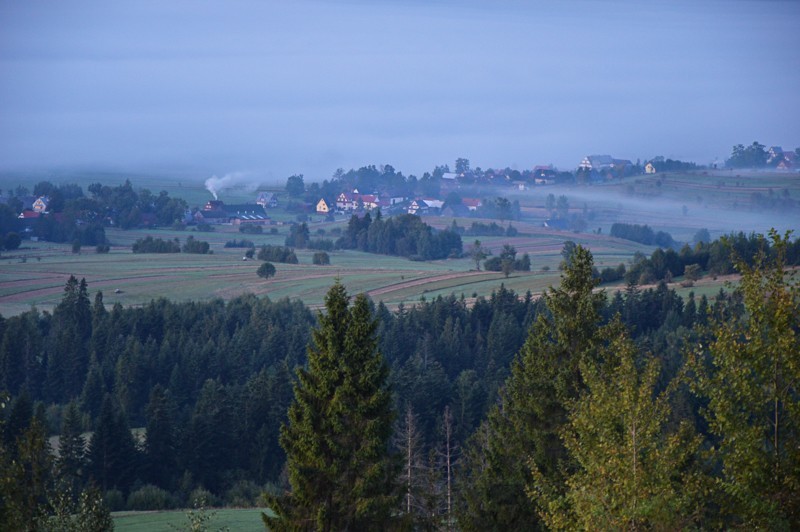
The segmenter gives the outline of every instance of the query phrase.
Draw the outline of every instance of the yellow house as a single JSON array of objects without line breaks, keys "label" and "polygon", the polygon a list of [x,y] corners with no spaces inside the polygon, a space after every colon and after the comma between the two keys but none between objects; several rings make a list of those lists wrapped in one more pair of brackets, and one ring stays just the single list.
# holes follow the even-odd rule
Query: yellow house
[{"label": "yellow house", "polygon": [[34,212],[39,213],[45,213],[47,210],[47,205],[49,202],[49,198],[46,196],[42,196],[35,200],[32,206]]},{"label": "yellow house", "polygon": [[652,162],[648,162],[645,167],[645,173],[648,174],[652,174],[656,173],[656,169]]},{"label": "yellow house", "polygon": [[331,211],[327,203],[324,198],[321,198],[317,204],[316,207],[316,212],[322,214],[327,214]]}]

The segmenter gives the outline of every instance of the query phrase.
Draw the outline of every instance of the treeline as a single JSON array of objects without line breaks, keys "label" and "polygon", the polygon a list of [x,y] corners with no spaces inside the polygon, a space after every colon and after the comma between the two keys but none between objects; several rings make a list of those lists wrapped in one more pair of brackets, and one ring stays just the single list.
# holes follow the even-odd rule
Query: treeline
[{"label": "treeline", "polygon": [[614,223],[611,228],[610,236],[629,240],[647,245],[656,245],[665,248],[673,247],[675,243],[672,237],[669,233],[661,231],[656,232],[647,225],[619,223]]},{"label": "treeline", "polygon": [[192,236],[188,236],[182,247],[179,240],[180,239],[166,240],[149,236],[135,240],[132,246],[132,253],[185,253],[204,254],[213,253],[208,242],[197,240]]},{"label": "treeline", "polygon": [[401,256],[421,260],[433,260],[451,257],[460,257],[462,253],[462,241],[460,235],[446,229],[438,232],[423,222],[418,216],[407,214],[384,219],[379,212],[374,220],[368,212],[361,218],[352,216],[346,229],[336,243],[336,247],[343,249],[354,249],[372,253]]},{"label": "treeline", "polygon": [[[673,249],[657,249],[648,257],[641,253],[635,253],[631,266],[627,270],[621,269],[626,282],[630,284],[648,284],[660,281],[671,281],[674,277],[684,276],[688,267],[696,266],[697,272],[705,272],[713,276],[731,274],[735,272],[735,264],[737,260],[751,267],[759,252],[763,250],[767,253],[774,253],[768,241],[764,240],[762,234],[738,232],[709,243],[700,241],[693,248],[686,244],[677,252]],[[800,239],[786,242],[785,259],[788,265],[800,265]]]},{"label": "treeline", "polygon": [[510,224],[506,227],[499,225],[495,222],[492,222],[488,224],[480,222],[474,222],[468,227],[464,227],[458,226],[454,219],[450,229],[450,230],[464,236],[506,236],[510,237],[517,236],[518,231],[514,226]]},{"label": "treeline", "polygon": [[265,244],[260,247],[256,256],[258,260],[294,264],[298,264],[298,259],[293,249],[283,246],[269,245]]}]

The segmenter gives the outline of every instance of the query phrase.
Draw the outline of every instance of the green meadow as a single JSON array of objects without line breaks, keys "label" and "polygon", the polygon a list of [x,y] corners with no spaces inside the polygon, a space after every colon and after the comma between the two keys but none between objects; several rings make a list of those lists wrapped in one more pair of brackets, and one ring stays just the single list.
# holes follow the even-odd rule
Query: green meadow
[{"label": "green meadow", "polygon": [[[190,522],[186,510],[176,510],[172,511],[132,512],[113,512],[114,529],[119,532],[153,532],[182,530],[187,529]],[[264,531],[264,526],[261,515],[266,510],[257,508],[239,509],[208,509],[205,514],[211,518],[205,523],[209,530],[217,530],[226,528],[233,532]]]},{"label": "green meadow", "polygon": [[[465,252],[477,238],[497,256],[505,243],[514,246],[519,254],[530,254],[532,272],[513,272],[508,279],[498,272],[478,272],[469,258],[424,262],[347,250],[330,252],[330,266],[312,266],[313,250],[296,250],[300,265],[276,264],[276,276],[265,281],[256,275],[258,260],[243,260],[244,248],[224,248],[226,241],[247,239],[259,246],[263,244],[283,245],[293,215],[281,207],[269,211],[276,223],[260,235],[242,234],[233,226],[215,226],[211,232],[165,228],[132,230],[106,229],[112,251],[102,255],[87,247],[75,255],[69,245],[26,241],[20,249],[0,254],[0,315],[14,315],[34,307],[49,311],[59,302],[65,282],[70,275],[87,279],[91,293],[102,290],[106,304],[143,305],[162,296],[177,301],[228,299],[249,293],[276,299],[289,297],[318,308],[331,284],[338,278],[352,293],[364,292],[392,308],[441,295],[488,296],[503,284],[519,293],[539,293],[558,281],[563,242],[570,239],[591,249],[598,269],[629,263],[636,251],[649,255],[655,248],[607,236],[614,222],[649,224],[656,230],[668,230],[676,239],[690,241],[699,228],[709,228],[714,238],[731,230],[766,231],[769,227],[790,228],[800,225],[796,213],[771,213],[771,218],[755,212],[749,202],[755,193],[800,198],[800,176],[793,174],[767,174],[745,175],[728,172],[687,174],[658,174],[581,187],[539,187],[525,191],[496,187],[473,192],[478,197],[506,196],[521,203],[522,220],[512,222],[519,234],[513,237],[463,237]],[[186,199],[190,206],[202,206],[211,196],[203,184],[205,176],[160,177],[152,175],[95,174],[46,176],[54,182],[74,182],[85,188],[96,181],[115,186],[129,178],[136,188],[148,188]],[[549,193],[568,196],[572,214],[581,211],[589,218],[586,232],[559,231],[543,227],[545,198]],[[130,247],[137,239],[147,236],[184,241],[189,236],[209,242],[213,254],[133,254]],[[312,214],[309,221],[310,237],[337,239],[337,231],[347,226],[344,215],[329,223]],[[220,198],[228,203],[254,201],[256,194],[251,188],[226,189]],[[466,229],[475,221],[492,222],[470,218],[424,217],[426,223],[441,229],[455,222]],[[0,183],[5,189],[21,184],[32,187],[39,179],[23,181],[21,176],[3,175]],[[719,283],[709,281],[696,289],[716,293]]]}]

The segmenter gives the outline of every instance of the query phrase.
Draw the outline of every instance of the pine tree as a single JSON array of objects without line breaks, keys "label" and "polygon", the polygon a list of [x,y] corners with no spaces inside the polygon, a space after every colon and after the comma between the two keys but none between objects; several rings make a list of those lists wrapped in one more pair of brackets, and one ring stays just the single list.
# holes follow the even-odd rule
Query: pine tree
[{"label": "pine tree", "polygon": [[74,492],[78,492],[82,486],[82,481],[86,473],[86,442],[82,435],[81,417],[76,402],[71,402],[66,409],[62,423],[62,429],[59,441],[59,451],[56,465],[60,479],[71,487]]},{"label": "pine tree", "polygon": [[351,309],[345,288],[337,281],[325,297],[326,313],[319,316],[319,327],[313,332],[313,345],[308,348],[308,367],[299,369],[294,400],[289,410],[289,424],[282,426],[280,440],[286,452],[291,491],[286,497],[268,498],[268,502],[277,515],[276,519],[264,516],[265,525],[274,530],[316,529],[321,530],[375,530],[389,527],[399,498],[395,485],[397,469],[388,455],[388,441],[392,431],[393,414],[387,385],[388,369],[377,349],[376,328],[366,295],[357,296]]},{"label": "pine tree", "polygon": [[708,402],[706,413],[710,431],[717,439],[714,451],[721,463],[722,471],[719,483],[722,495],[722,508],[728,519],[727,524],[752,529],[800,529],[800,333],[800,286],[786,271],[786,252],[790,234],[781,237],[774,229],[770,234],[773,245],[772,255],[766,252],[764,242],[751,267],[739,257],[735,266],[743,274],[739,288],[747,311],[741,319],[717,319],[712,326],[716,338],[708,345],[709,364],[701,365],[704,353],[697,353],[698,371],[697,390]]},{"label": "pine tree", "polygon": [[154,484],[162,488],[169,489],[176,471],[177,463],[177,445],[171,405],[162,386],[158,384],[152,389],[147,409],[147,421],[144,460],[149,480]]},{"label": "pine tree", "polygon": [[554,485],[562,485],[564,471],[569,459],[568,453],[559,437],[559,433],[567,420],[567,402],[576,398],[583,387],[580,371],[580,361],[594,359],[600,340],[600,312],[605,301],[605,293],[592,291],[598,283],[592,276],[593,259],[590,252],[581,246],[573,245],[565,262],[565,270],[559,287],[550,289],[544,298],[549,315],[540,313],[530,330],[528,338],[514,361],[499,402],[489,413],[486,445],[469,452],[471,468],[485,460],[485,467],[467,472],[465,494],[467,505],[458,522],[464,530],[499,529],[531,529],[539,526],[537,508],[525,494],[532,483],[532,473],[520,464],[520,460],[530,458],[540,474]]},{"label": "pine tree", "polygon": [[128,426],[127,418],[111,395],[106,394],[104,398],[96,428],[90,440],[88,448],[89,468],[90,476],[103,491],[113,488],[126,490],[133,480],[138,464],[138,454],[135,442]]},{"label": "pine tree", "polygon": [[694,463],[701,441],[686,420],[674,431],[668,428],[671,412],[670,395],[681,382],[676,378],[662,393],[656,393],[660,368],[658,359],[649,357],[643,370],[636,367],[637,349],[618,322],[609,327],[610,345],[602,350],[603,363],[581,362],[581,373],[585,381],[586,391],[580,398],[569,403],[569,420],[561,432],[561,438],[576,466],[567,476],[565,490],[548,482],[533,465],[534,481],[528,495],[539,502],[542,518],[550,530],[635,530],[639,529],[680,530],[699,523],[703,479]]}]

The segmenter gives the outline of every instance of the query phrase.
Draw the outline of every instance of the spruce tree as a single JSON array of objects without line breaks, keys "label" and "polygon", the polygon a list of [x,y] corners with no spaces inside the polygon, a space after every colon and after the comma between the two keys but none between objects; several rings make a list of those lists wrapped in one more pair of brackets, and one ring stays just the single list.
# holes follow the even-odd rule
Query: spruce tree
[{"label": "spruce tree", "polygon": [[538,315],[522,348],[515,359],[498,404],[489,412],[485,443],[467,453],[469,458],[463,484],[466,505],[458,520],[464,530],[507,529],[534,529],[540,526],[536,501],[532,503],[525,491],[533,485],[531,471],[520,464],[520,460],[530,459],[540,473],[554,485],[563,485],[563,476],[570,458],[558,434],[567,421],[567,403],[577,397],[583,386],[580,370],[581,361],[594,359],[600,340],[600,313],[605,301],[605,293],[593,291],[598,283],[592,276],[593,261],[590,251],[574,244],[565,260],[565,270],[559,287],[550,289],[544,296],[547,312]]},{"label": "spruce tree", "polygon": [[294,390],[294,400],[289,409],[289,422],[281,428],[280,442],[286,453],[291,492],[283,497],[267,497],[268,504],[278,515],[274,518],[264,515],[265,524],[272,530],[381,530],[391,526],[392,515],[399,500],[395,484],[397,468],[388,454],[388,442],[392,432],[393,414],[390,395],[387,386],[388,369],[377,348],[376,321],[372,318],[368,299],[363,295],[357,296],[351,309],[345,288],[337,281],[325,297],[326,313],[319,316],[319,326],[313,333],[313,343],[308,349],[308,366],[298,370],[298,380]]}]

